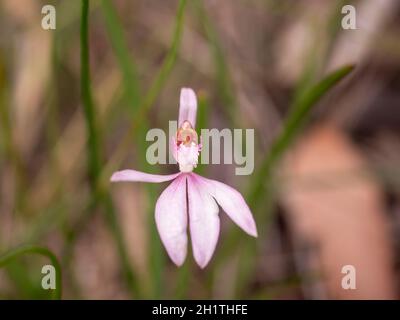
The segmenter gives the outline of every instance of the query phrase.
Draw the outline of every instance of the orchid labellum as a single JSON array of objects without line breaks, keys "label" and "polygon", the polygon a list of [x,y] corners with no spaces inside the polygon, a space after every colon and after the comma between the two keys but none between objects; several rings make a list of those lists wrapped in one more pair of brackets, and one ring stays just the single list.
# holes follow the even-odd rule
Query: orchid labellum
[{"label": "orchid labellum", "polygon": [[220,182],[205,178],[192,172],[197,165],[201,146],[195,129],[197,106],[197,100],[194,91],[188,88],[181,88],[180,107],[178,124],[179,128],[173,143],[173,155],[179,165],[180,172],[169,175],[154,175],[132,170],[123,170],[114,173],[111,178],[112,182],[129,181],[136,181],[156,183],[172,181],[170,185],[163,191],[157,201],[155,211],[155,218],[158,231],[169,256],[177,266],[181,266],[185,260],[187,253],[187,246],[188,240],[187,229],[189,225],[193,252],[195,260],[200,267],[204,268],[209,262],[215,250],[220,230],[219,205],[233,221],[247,233],[252,236],[257,237],[257,231],[254,219],[248,206],[240,193],[231,187]]}]

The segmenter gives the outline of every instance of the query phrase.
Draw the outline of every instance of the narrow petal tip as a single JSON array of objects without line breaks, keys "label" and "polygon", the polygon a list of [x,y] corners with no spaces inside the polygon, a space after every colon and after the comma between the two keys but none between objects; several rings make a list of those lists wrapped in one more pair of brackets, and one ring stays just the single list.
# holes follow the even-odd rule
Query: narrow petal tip
[{"label": "narrow petal tip", "polygon": [[256,224],[250,209],[245,201],[243,197],[238,191],[231,187],[218,181],[213,180],[202,177],[194,174],[198,181],[199,181],[205,185],[208,191],[214,197],[217,202],[232,220],[249,235],[254,237],[258,237],[257,229]]},{"label": "narrow petal tip", "polygon": [[203,269],[208,265],[209,261],[206,261],[201,263],[197,262],[199,267],[202,269]]},{"label": "narrow petal tip", "polygon": [[169,181],[174,179],[181,174],[179,173],[167,175],[160,175],[150,174],[134,170],[131,170],[127,169],[129,170],[124,170],[115,172],[111,177],[110,180],[112,182],[140,182],[159,183]]},{"label": "narrow petal tip", "polygon": [[179,122],[177,126],[181,126],[184,121],[189,121],[193,128],[195,127],[196,123],[197,104],[197,100],[195,92],[190,88],[182,88],[180,94]]},{"label": "narrow petal tip", "polygon": [[118,172],[114,172],[111,177],[110,180],[112,182],[117,182],[121,180],[121,173],[119,170]]},{"label": "narrow petal tip", "polygon": [[254,237],[257,238],[258,238],[258,232],[255,226],[254,229],[248,232],[249,235]]},{"label": "narrow petal tip", "polygon": [[202,269],[203,269],[208,265],[212,258],[213,254],[212,254],[209,256],[200,256],[200,254],[198,253],[194,255],[194,259],[197,265]]},{"label": "narrow petal tip", "polygon": [[207,186],[203,184],[197,179],[197,175],[190,173],[188,176],[188,191],[189,221],[192,245],[193,253],[196,262],[202,269],[206,267],[211,259],[215,251],[219,236],[220,228],[220,222],[218,214],[219,209],[213,197],[207,192]]},{"label": "narrow petal tip", "polygon": [[169,256],[171,260],[177,267],[181,267],[184,263],[186,259],[186,253],[182,255],[183,254],[177,255],[172,255],[172,252]]}]

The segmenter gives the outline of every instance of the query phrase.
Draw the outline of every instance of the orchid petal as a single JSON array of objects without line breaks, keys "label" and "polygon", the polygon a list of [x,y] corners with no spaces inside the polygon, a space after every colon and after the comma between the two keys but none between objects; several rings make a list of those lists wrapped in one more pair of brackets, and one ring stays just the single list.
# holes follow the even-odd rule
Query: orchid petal
[{"label": "orchid petal", "polygon": [[183,175],[174,180],[162,193],[158,199],[156,204],[155,215],[156,225],[162,241],[171,259],[177,266],[181,266],[185,260],[187,253],[187,214],[186,191],[186,176]]},{"label": "orchid petal", "polygon": [[219,209],[215,201],[211,196],[204,185],[200,183],[194,175],[190,174],[188,176],[188,194],[189,216],[189,221],[193,252],[195,260],[200,267],[203,268],[208,264],[215,250],[219,235],[220,226],[220,222],[218,214]]},{"label": "orchid petal", "polygon": [[183,88],[181,89],[180,98],[180,102],[179,117],[178,126],[180,127],[185,120],[189,121],[193,128],[195,128],[196,121],[197,105],[197,99],[195,93],[192,89],[188,88]]},{"label": "orchid petal", "polygon": [[217,202],[231,219],[241,228],[247,233],[252,236],[257,237],[257,230],[255,222],[252,214],[242,195],[238,191],[231,187],[221,182],[209,179],[196,175],[197,179],[198,179],[208,185],[208,192],[214,197]]},{"label": "orchid petal", "polygon": [[126,181],[137,182],[144,182],[157,183],[169,181],[179,176],[180,172],[175,174],[167,175],[158,175],[150,174],[134,170],[121,170],[123,171],[118,171],[113,174],[110,180],[113,182],[122,182]]}]

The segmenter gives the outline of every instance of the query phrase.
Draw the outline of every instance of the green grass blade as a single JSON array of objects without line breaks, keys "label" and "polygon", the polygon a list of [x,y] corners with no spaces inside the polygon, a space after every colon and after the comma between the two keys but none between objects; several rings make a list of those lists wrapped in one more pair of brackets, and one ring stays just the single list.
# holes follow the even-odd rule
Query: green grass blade
[{"label": "green grass blade", "polygon": [[88,32],[88,22],[89,0],[82,0],[82,4],[81,35],[81,96],[82,100],[87,132],[88,162],[88,169],[89,179],[93,188],[96,188],[98,176],[100,171],[100,157],[98,135],[92,96],[90,86],[90,76],[89,55]]},{"label": "green grass blade", "polygon": [[[307,119],[310,112],[317,102],[332,88],[341,80],[353,70],[354,66],[345,66],[328,75],[322,80],[315,85],[306,90],[300,95],[296,96],[289,113],[284,123],[282,131],[263,160],[260,167],[254,175],[254,180],[248,193],[246,200],[252,209],[256,220],[261,212],[258,209],[265,203],[263,213],[268,213],[268,215],[263,217],[263,223],[257,223],[260,238],[264,235],[266,226],[266,219],[271,219],[272,206],[274,197],[272,185],[272,173],[274,166],[291,144],[300,131]],[[230,233],[226,240],[225,256],[231,254],[236,250],[240,249],[241,263],[238,274],[235,279],[236,281],[236,295],[242,294],[243,285],[253,271],[256,246],[256,242],[248,240],[240,244],[242,232],[235,228]],[[223,261],[223,256],[219,261]]]},{"label": "green grass blade", "polygon": [[61,299],[62,295],[62,269],[60,264],[56,256],[48,249],[43,247],[31,245],[22,246],[14,249],[12,249],[0,256],[0,268],[4,267],[15,259],[23,255],[28,254],[37,254],[49,258],[49,259],[54,267],[56,272],[56,288],[54,291],[54,297],[57,299]]},{"label": "green grass blade", "polygon": [[215,68],[215,73],[218,95],[222,98],[223,106],[223,110],[231,124],[235,127],[236,119],[235,111],[237,108],[237,101],[234,92],[234,87],[229,69],[223,49],[221,46],[218,34],[206,10],[202,1],[198,0],[194,2],[199,19],[208,41]]},{"label": "green grass blade", "polygon": [[[210,110],[208,97],[207,96],[205,92],[199,92],[198,95],[198,103],[197,120],[196,129],[199,134],[201,133],[201,129],[205,129],[209,128],[209,114]],[[197,167],[196,168],[196,172],[201,175],[204,175],[207,167],[207,165],[203,164],[202,165],[200,160],[199,163]]]},{"label": "green grass blade", "polygon": [[[132,137],[144,138],[147,126],[146,115],[149,109],[151,108],[165,84],[172,69],[176,62],[183,31],[184,21],[184,13],[187,0],[180,0],[175,21],[175,24],[171,46],[164,60],[158,73],[141,103],[139,108],[135,110],[130,127],[115,151],[113,157],[109,160],[108,165],[102,172],[100,187],[101,190],[108,190],[109,180],[110,173],[117,168],[132,143]],[[155,228],[152,228],[150,237],[152,242],[151,246],[154,250],[151,254],[151,263],[154,295],[160,297],[162,293],[160,291],[163,286],[161,282],[163,269],[164,259],[159,257],[162,249]],[[121,56],[128,57],[127,46],[120,44],[118,49],[126,51],[116,58],[121,59]],[[138,144],[139,154],[145,154],[145,149],[143,149],[143,142],[139,141]],[[148,186],[150,198],[153,198],[153,186]],[[142,167],[147,167],[146,163],[140,160]],[[121,67],[123,65],[122,61],[119,61]],[[126,63],[127,58],[122,58],[126,62]],[[124,81],[128,80],[125,77]]]},{"label": "green grass blade", "polygon": [[273,166],[287,149],[296,137],[311,111],[316,104],[328,91],[353,70],[354,66],[345,66],[331,73],[318,83],[308,90],[305,90],[294,102],[290,112],[284,124],[282,132],[275,142],[272,146],[269,152],[263,160],[260,168],[255,176],[255,180],[251,188],[247,200],[253,208],[258,204],[264,193],[266,186],[266,180],[270,175]]},{"label": "green grass blade", "polygon": [[131,111],[134,112],[140,107],[139,81],[136,66],[127,46],[124,37],[124,31],[114,6],[110,0],[102,0],[101,5],[102,12],[105,18],[107,31],[113,47],[121,71],[123,76],[124,90],[125,97],[127,98]]},{"label": "green grass blade", "polygon": [[165,83],[176,61],[184,27],[184,14],[187,1],[185,0],[180,0],[177,13],[175,26],[173,35],[172,44],[155,79],[146,95],[144,102],[143,109],[146,110],[153,104],[159,94]]},{"label": "green grass blade", "polygon": [[107,168],[103,171],[102,178],[102,184],[104,187],[108,185],[109,176],[118,166],[126,152],[130,148],[132,136],[136,134],[138,130],[142,130],[143,124],[146,117],[146,114],[153,104],[164,86],[172,69],[175,64],[180,46],[184,24],[184,14],[187,1],[185,0],[180,0],[177,13],[172,42],[171,46],[154,81],[147,92],[141,105],[128,130],[122,141],[118,146],[114,153],[113,157],[109,160]]},{"label": "green grass blade", "polygon": [[94,201],[95,204],[93,210],[96,208],[97,204],[101,204],[103,208],[105,217],[115,240],[121,264],[121,266],[127,285],[133,296],[140,297],[140,287],[131,267],[119,222],[116,216],[112,200],[106,191],[100,188],[99,178],[101,171],[101,165],[99,135],[96,125],[95,112],[91,91],[90,82],[89,54],[88,31],[88,24],[89,0],[82,0],[81,38],[81,92],[88,138],[88,172],[92,190],[92,199],[89,201]]}]

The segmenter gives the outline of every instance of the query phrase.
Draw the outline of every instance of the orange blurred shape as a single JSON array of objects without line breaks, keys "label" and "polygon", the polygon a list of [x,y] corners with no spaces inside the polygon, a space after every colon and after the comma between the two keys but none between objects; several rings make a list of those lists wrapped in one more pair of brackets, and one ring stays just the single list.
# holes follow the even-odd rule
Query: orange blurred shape
[{"label": "orange blurred shape", "polygon": [[[307,134],[292,150],[286,160],[282,171],[286,180],[280,197],[288,213],[289,224],[296,240],[312,243],[315,248],[323,283],[329,298],[338,299],[395,299],[393,252],[382,190],[368,168],[368,163],[359,150],[341,130],[331,125],[322,125]],[[345,274],[340,273],[344,265],[353,265],[356,270],[356,289],[342,289],[342,280]]]}]

